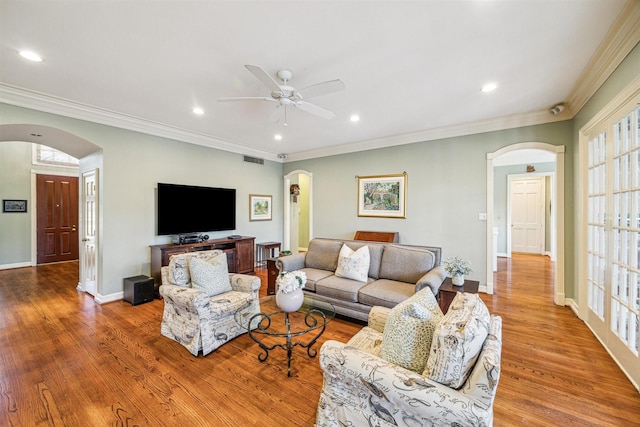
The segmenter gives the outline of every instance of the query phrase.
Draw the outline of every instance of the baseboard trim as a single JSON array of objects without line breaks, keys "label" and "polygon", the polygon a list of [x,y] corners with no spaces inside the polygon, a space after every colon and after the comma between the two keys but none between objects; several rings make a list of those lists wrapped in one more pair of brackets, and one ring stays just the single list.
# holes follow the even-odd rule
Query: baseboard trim
[{"label": "baseboard trim", "polygon": [[29,262],[25,262],[9,264],[0,265],[0,270],[11,269],[27,267],[31,267],[33,263]]},{"label": "baseboard trim", "polygon": [[104,304],[117,301],[119,300],[123,300],[124,296],[124,292],[122,290],[121,292],[113,293],[114,294],[105,295],[97,294],[94,298],[95,302],[99,304]]}]

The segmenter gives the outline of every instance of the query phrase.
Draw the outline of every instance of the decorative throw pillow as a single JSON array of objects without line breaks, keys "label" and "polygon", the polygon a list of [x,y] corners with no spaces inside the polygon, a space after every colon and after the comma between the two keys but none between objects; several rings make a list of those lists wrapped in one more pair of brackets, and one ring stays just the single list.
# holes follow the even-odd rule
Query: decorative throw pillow
[{"label": "decorative throw pillow", "polygon": [[490,320],[490,315],[486,306],[477,294],[465,293],[458,293],[452,302],[447,313],[437,327],[433,339],[426,368],[422,374],[432,380],[456,389],[461,387],[467,379],[476,361],[489,332]]},{"label": "decorative throw pillow", "polygon": [[189,268],[191,258],[198,258],[207,261],[207,262],[224,252],[217,250],[211,250],[209,251],[200,251],[180,254],[171,256],[169,264],[169,282],[174,285],[185,287],[190,287],[191,278]]},{"label": "decorative throw pillow", "polygon": [[190,260],[189,267],[191,278],[192,287],[202,291],[210,296],[214,296],[232,290],[229,278],[228,271],[227,260],[226,255],[223,253],[207,261],[195,257]]},{"label": "decorative throw pillow", "polygon": [[355,252],[344,243],[339,253],[338,264],[335,274],[337,277],[341,277],[363,282],[367,282],[370,260],[370,255],[368,246],[363,246],[355,251]]},{"label": "decorative throw pillow", "polygon": [[390,310],[384,329],[381,350],[381,357],[390,362],[404,367],[408,369],[421,374],[425,367],[431,346],[433,335],[437,325],[443,317],[433,294],[430,289],[424,289]]}]

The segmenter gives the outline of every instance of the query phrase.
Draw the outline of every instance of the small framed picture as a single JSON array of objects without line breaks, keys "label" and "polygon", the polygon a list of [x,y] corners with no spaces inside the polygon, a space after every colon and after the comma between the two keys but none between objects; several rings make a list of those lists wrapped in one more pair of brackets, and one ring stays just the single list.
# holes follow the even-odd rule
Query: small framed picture
[{"label": "small framed picture", "polygon": [[406,218],[406,197],[407,173],[402,174],[358,177],[358,216],[365,217]]},{"label": "small framed picture", "polygon": [[252,221],[263,221],[272,220],[272,195],[249,195],[250,206],[249,204],[250,213],[249,220]]},{"label": "small framed picture", "polygon": [[13,200],[3,199],[3,213],[27,213],[27,200]]}]

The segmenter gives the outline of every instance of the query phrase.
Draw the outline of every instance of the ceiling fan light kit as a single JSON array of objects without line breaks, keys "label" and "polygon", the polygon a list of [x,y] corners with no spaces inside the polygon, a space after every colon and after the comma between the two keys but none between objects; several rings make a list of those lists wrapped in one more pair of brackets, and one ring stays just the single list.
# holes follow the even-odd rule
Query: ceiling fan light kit
[{"label": "ceiling fan light kit", "polygon": [[245,68],[250,72],[266,87],[270,90],[271,97],[245,97],[223,98],[217,100],[221,102],[236,101],[258,101],[278,102],[276,109],[272,115],[270,121],[274,123],[277,122],[284,116],[284,125],[287,126],[286,107],[294,107],[300,110],[328,120],[335,117],[334,113],[324,108],[306,101],[305,99],[332,93],[345,89],[344,83],[338,79],[324,82],[309,86],[298,91],[287,83],[293,78],[293,71],[286,69],[281,69],[276,74],[283,84],[278,83],[275,79],[260,67],[253,65],[245,65]]}]

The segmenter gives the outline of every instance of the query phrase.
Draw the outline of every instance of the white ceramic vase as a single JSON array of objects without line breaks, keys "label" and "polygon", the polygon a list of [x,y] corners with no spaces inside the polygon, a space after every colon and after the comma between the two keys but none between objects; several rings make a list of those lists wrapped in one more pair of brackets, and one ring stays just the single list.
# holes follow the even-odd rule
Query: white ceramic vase
[{"label": "white ceramic vase", "polygon": [[452,276],[452,284],[456,286],[463,286],[464,284],[464,275],[460,274],[457,274]]},{"label": "white ceramic vase", "polygon": [[303,303],[304,299],[304,293],[301,289],[297,289],[289,293],[277,292],[276,297],[276,304],[282,311],[287,312],[294,312],[300,309]]}]

